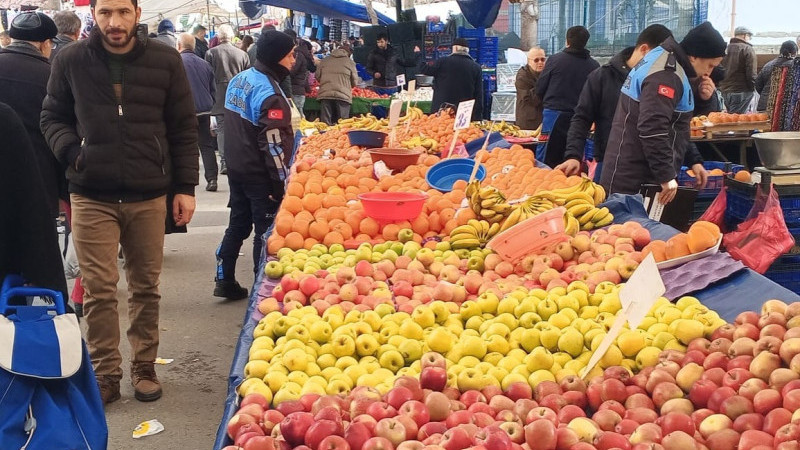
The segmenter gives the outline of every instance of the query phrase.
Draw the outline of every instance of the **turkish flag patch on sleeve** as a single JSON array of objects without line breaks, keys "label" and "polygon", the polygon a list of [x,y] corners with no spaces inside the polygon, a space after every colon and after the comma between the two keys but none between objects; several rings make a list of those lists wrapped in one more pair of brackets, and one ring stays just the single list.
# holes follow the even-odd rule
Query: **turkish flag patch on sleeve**
[{"label": "turkish flag patch on sleeve", "polygon": [[668,98],[670,99],[674,99],[675,92],[674,88],[664,85],[659,85],[658,88],[658,94]]},{"label": "turkish flag patch on sleeve", "polygon": [[280,109],[271,109],[269,110],[268,111],[267,118],[271,120],[281,120],[284,118],[284,114],[282,110]]}]

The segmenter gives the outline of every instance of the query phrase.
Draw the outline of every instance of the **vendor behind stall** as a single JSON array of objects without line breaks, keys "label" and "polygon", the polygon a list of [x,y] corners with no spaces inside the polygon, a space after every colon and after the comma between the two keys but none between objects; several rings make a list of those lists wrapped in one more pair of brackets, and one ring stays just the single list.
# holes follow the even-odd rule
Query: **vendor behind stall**
[{"label": "vendor behind stall", "polygon": [[455,105],[466,100],[474,99],[475,103],[472,115],[472,121],[481,120],[483,113],[483,82],[481,66],[476,63],[469,54],[468,42],[464,38],[454,39],[453,52],[450,56],[438,59],[431,65],[422,64],[421,72],[425,75],[434,77],[433,86],[434,90],[431,111],[438,111],[444,103]]},{"label": "vendor behind stall", "polygon": [[[677,192],[677,177],[690,143],[690,121],[696,104],[690,81],[699,78],[707,80],[713,69],[720,64],[725,54],[726,45],[721,35],[708,21],[690,30],[680,44],[671,37],[645,56],[643,60],[631,71],[623,86],[607,147],[601,181],[609,194],[615,193],[634,194],[639,192],[642,184],[650,183],[662,186],[661,202],[665,204],[674,199]],[[700,97],[709,98],[713,92],[701,88]]]},{"label": "vendor behind stall", "polygon": [[396,77],[398,73],[405,73],[401,68],[412,67],[417,67],[420,54],[420,49],[415,46],[414,53],[410,58],[402,58],[398,56],[395,48],[389,43],[387,35],[384,32],[377,35],[377,46],[369,54],[366,68],[373,77],[373,85],[381,87],[391,87],[396,85]]}]

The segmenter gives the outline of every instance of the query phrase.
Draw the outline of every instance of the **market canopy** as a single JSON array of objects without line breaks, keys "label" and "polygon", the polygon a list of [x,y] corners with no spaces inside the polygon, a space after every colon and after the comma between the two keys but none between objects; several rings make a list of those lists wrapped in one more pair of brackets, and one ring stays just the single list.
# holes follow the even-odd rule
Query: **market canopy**
[{"label": "market canopy", "polygon": [[[369,17],[365,6],[353,3],[343,0],[254,0],[252,1],[240,1],[240,5],[243,12],[247,15],[252,18],[257,15],[258,7],[264,5],[273,6],[316,15],[332,19],[338,19],[370,23]],[[376,12],[380,24],[385,25],[396,23],[395,21],[385,15]]]},{"label": "market canopy", "polygon": [[233,10],[228,10],[216,1],[210,0],[207,4],[206,0],[186,0],[178,2],[174,0],[140,0],[139,5],[142,9],[142,13],[141,22],[145,23],[162,18],[174,18],[180,15],[185,14],[197,13],[206,14],[209,10],[212,16],[228,17],[234,14]]}]

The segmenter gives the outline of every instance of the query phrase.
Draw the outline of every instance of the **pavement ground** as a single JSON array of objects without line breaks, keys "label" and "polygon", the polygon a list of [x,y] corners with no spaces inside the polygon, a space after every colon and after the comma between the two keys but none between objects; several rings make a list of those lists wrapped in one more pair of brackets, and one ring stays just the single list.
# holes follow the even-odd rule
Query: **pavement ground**
[{"label": "pavement ground", "polygon": [[[128,326],[126,281],[122,270],[118,293],[124,377],[121,383],[121,399],[107,406],[106,413],[109,430],[109,450],[133,449],[188,450],[212,448],[223,411],[228,374],[247,304],[247,300],[229,301],[213,297],[215,262],[214,252],[220,242],[228,221],[228,194],[227,177],[220,175],[218,192],[206,192],[201,169],[200,184],[196,190],[197,208],[187,234],[168,234],[165,239],[164,264],[161,277],[160,340],[159,357],[175,359],[170,365],[157,365],[156,369],[164,391],[162,399],[144,404],[134,399],[129,376],[129,345],[125,335]],[[253,281],[252,266],[252,240],[247,240],[243,246],[237,267],[237,278],[243,286],[250,287]],[[130,434],[138,424],[151,419],[158,419],[166,429],[159,434],[134,440]]]}]

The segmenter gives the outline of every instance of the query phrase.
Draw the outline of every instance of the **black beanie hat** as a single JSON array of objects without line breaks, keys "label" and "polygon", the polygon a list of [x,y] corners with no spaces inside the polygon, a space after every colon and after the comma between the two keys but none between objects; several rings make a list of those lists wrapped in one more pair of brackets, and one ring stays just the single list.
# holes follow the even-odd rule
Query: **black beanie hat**
[{"label": "black beanie hat", "polygon": [[701,58],[715,58],[724,57],[726,53],[727,45],[720,33],[714,29],[710,22],[705,22],[689,31],[680,44],[684,51],[690,56]]},{"label": "black beanie hat", "polygon": [[12,21],[9,32],[9,36],[13,39],[35,42],[43,42],[54,38],[58,33],[57,27],[53,20],[45,14],[40,12],[26,12],[16,16]]},{"label": "black beanie hat", "polygon": [[257,42],[257,60],[268,66],[274,66],[290,53],[295,48],[295,40],[285,33],[278,31],[268,31],[260,36]]}]

